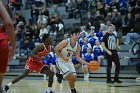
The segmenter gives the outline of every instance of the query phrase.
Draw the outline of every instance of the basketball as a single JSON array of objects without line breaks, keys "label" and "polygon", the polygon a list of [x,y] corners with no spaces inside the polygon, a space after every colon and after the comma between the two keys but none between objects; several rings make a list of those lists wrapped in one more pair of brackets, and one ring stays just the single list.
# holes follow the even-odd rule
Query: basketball
[{"label": "basketball", "polygon": [[88,66],[90,71],[94,72],[98,72],[96,71],[100,68],[100,64],[96,61],[90,61],[89,65]]}]

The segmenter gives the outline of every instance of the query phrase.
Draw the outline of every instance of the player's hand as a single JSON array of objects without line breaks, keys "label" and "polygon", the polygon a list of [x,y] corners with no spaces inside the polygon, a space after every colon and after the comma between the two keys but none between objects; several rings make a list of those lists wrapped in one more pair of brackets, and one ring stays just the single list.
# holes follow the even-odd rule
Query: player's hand
[{"label": "player's hand", "polygon": [[68,57],[64,57],[63,59],[64,61],[68,61],[70,59]]},{"label": "player's hand", "polygon": [[112,55],[112,52],[108,50],[107,53],[110,55]]},{"label": "player's hand", "polygon": [[87,61],[86,64],[88,67],[90,65]]}]

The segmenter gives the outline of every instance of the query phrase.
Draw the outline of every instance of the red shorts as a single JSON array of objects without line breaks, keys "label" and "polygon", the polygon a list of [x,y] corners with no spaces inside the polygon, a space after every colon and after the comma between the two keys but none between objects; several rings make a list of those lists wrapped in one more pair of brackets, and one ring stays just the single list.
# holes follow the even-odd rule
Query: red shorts
[{"label": "red shorts", "polygon": [[2,40],[0,40],[0,73],[3,73],[3,75],[6,71],[7,66],[8,62],[9,51],[8,44],[8,40],[6,39]]},{"label": "red shorts", "polygon": [[30,70],[30,73],[34,71],[37,71],[35,72],[39,73],[45,65],[42,63],[37,61],[33,61],[29,58],[27,61],[26,66],[25,64],[25,68]]}]

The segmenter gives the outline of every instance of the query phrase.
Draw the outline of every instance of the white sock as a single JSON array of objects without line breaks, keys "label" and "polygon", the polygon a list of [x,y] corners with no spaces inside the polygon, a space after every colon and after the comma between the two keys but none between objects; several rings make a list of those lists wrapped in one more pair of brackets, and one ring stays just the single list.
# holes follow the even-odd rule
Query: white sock
[{"label": "white sock", "polygon": [[89,77],[89,72],[87,75],[88,79]]},{"label": "white sock", "polygon": [[12,84],[12,82],[11,82],[6,85],[10,87]]},{"label": "white sock", "polygon": [[86,74],[84,74],[84,80],[86,80]]},{"label": "white sock", "polygon": [[89,74],[85,74],[86,78],[86,80],[89,80]]},{"label": "white sock", "polygon": [[47,92],[48,92],[52,91],[52,87],[48,87]]},{"label": "white sock", "polygon": [[45,81],[47,78],[46,74],[43,75]]}]

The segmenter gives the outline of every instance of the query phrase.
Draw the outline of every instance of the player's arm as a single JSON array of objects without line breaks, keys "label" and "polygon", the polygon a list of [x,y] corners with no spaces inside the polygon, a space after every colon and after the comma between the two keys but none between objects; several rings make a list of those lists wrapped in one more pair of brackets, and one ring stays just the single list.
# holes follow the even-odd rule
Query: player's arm
[{"label": "player's arm", "polygon": [[2,20],[5,24],[5,28],[8,33],[9,38],[12,48],[12,50],[15,50],[16,43],[15,40],[15,34],[13,24],[8,13],[7,12],[7,11],[4,6],[1,0],[0,1],[0,13],[1,11],[0,16]]},{"label": "player's arm", "polygon": [[106,48],[105,43],[105,42],[102,42],[101,44],[104,51],[107,51],[105,52],[110,51]]},{"label": "player's arm", "polygon": [[31,52],[29,56],[36,60],[42,60],[42,57],[35,56],[39,53],[37,52],[40,52],[44,50],[44,46],[41,44],[39,45],[37,45]]},{"label": "player's arm", "polygon": [[104,51],[105,51],[110,55],[112,55],[111,51],[106,48],[105,43],[106,42],[102,42],[102,44],[101,44]]},{"label": "player's arm", "polygon": [[81,58],[80,55],[80,53],[81,49],[79,44],[75,54],[76,56],[77,61],[84,64],[88,65],[90,63],[88,63]]},{"label": "player's arm", "polygon": [[67,60],[66,60],[64,56],[61,54],[61,50],[68,44],[67,41],[68,40],[64,40],[62,41],[56,46],[54,50],[58,57],[62,58],[64,61],[69,61]]}]

